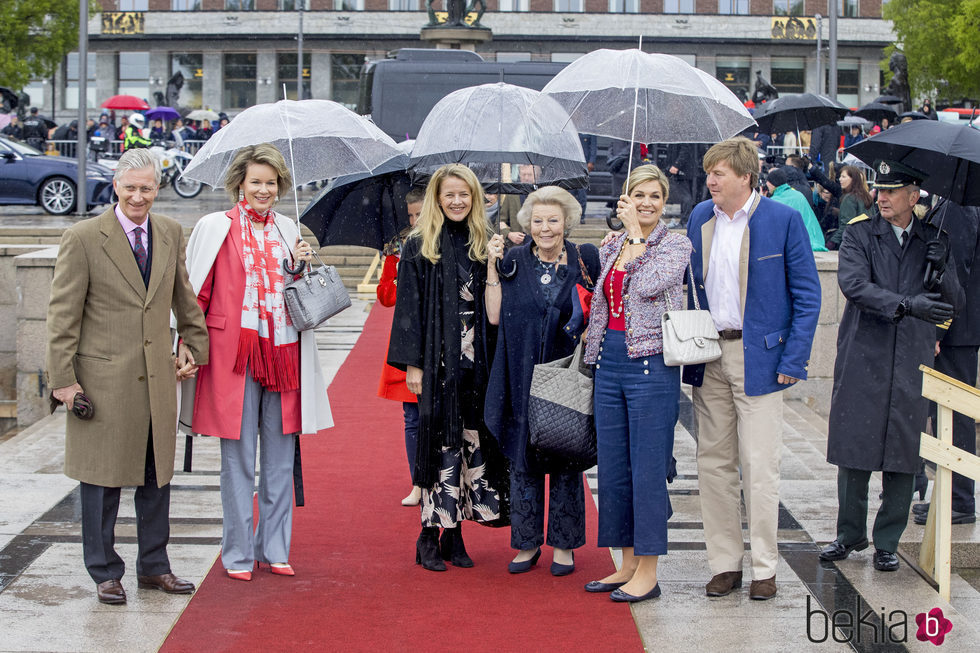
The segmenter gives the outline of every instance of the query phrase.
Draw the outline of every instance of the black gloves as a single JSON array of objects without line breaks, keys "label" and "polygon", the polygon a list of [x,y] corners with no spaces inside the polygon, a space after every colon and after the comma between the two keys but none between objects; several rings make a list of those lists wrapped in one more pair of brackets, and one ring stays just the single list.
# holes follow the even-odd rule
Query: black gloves
[{"label": "black gloves", "polygon": [[926,293],[905,298],[902,302],[904,309],[904,314],[935,324],[940,324],[952,318],[954,314],[952,305],[942,302],[940,293]]},{"label": "black gloves", "polygon": [[939,239],[935,239],[927,242],[926,260],[931,263],[937,277],[941,276],[945,268],[947,260],[948,248],[945,242]]}]

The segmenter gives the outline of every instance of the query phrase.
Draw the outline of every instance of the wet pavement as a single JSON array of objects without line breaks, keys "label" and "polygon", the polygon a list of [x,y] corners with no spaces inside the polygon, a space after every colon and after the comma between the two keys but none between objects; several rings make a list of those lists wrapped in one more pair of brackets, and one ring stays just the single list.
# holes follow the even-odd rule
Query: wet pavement
[{"label": "wet pavement", "polygon": [[[834,537],[836,508],[835,468],[825,462],[826,421],[798,401],[787,401],[784,413],[777,597],[767,602],[750,601],[747,592],[750,565],[745,561],[746,582],[742,589],[726,597],[707,599],[703,587],[709,576],[700,513],[692,406],[684,393],[674,442],[679,476],[668,488],[675,513],[669,523],[669,554],[661,560],[659,575],[664,597],[632,606],[632,614],[647,651],[741,650],[764,651],[933,651],[933,644],[915,640],[915,615],[938,606],[954,626],[944,644],[946,651],[976,650],[980,642],[980,594],[965,580],[954,574],[952,604],[943,603],[929,584],[904,559],[898,572],[882,573],[871,569],[871,548],[836,564],[818,562],[819,548]],[[122,579],[130,600],[125,606],[101,605],[82,562],[78,484],[63,475],[64,412],[60,411],[0,444],[0,594],[0,651],[155,651],[191,598],[137,589],[133,570]],[[177,454],[178,470],[173,481],[170,555],[174,572],[199,584],[219,553],[221,532],[220,459],[216,438],[195,438],[193,473],[179,471],[184,439],[180,437]],[[332,377],[359,336],[371,304],[370,297],[357,297],[352,306],[317,332],[318,347],[328,378]],[[124,490],[116,533],[119,552],[130,564],[136,558],[135,516],[131,489]],[[977,525],[954,526],[954,536],[973,542],[980,540]],[[921,540],[921,528],[910,523],[904,541]],[[836,610],[839,627],[848,617],[856,627],[827,628]],[[870,519],[877,508],[877,480],[872,483]],[[596,469],[585,474],[595,499]],[[400,510],[400,495],[392,498],[392,510]]]}]

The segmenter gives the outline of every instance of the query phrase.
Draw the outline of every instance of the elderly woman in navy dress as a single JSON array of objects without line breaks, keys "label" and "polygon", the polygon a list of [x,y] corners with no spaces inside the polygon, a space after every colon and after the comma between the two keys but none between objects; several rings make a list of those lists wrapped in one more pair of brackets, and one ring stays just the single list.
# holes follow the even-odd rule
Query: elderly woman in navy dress
[{"label": "elderly woman in navy dress", "polygon": [[485,421],[511,462],[511,546],[519,551],[509,566],[510,573],[528,572],[540,558],[544,535],[545,473],[551,470],[547,544],[554,548],[551,574],[561,577],[575,570],[572,550],[585,544],[584,489],[581,471],[561,471],[561,461],[541,461],[528,446],[528,402],[533,365],[571,355],[584,328],[581,310],[573,310],[579,301],[576,285],[591,285],[599,270],[598,250],[592,245],[577,246],[565,237],[581,217],[581,208],[576,199],[564,189],[547,186],[529,194],[516,218],[532,238],[508,251],[502,266],[507,270],[517,263],[517,274],[511,279],[499,279],[494,263],[503,257],[504,239],[496,234],[489,243],[486,293],[487,319],[492,324],[499,324],[496,352],[487,391]]},{"label": "elderly woman in navy dress", "polygon": [[693,246],[685,236],[669,232],[661,220],[670,188],[664,173],[654,166],[646,164],[631,171],[617,205],[617,214],[626,231],[600,248],[601,270],[593,298],[585,361],[595,364],[595,390],[594,413],[597,430],[598,460],[599,546],[622,548],[623,562],[619,571],[585,586],[589,592],[609,592],[613,601],[634,602],[660,596],[657,572],[659,556],[667,553],[667,520],[672,513],[665,483],[672,463],[674,425],[677,421],[681,368],[664,366],[661,318],[666,309],[666,294],[674,307],[685,307],[682,284]]}]

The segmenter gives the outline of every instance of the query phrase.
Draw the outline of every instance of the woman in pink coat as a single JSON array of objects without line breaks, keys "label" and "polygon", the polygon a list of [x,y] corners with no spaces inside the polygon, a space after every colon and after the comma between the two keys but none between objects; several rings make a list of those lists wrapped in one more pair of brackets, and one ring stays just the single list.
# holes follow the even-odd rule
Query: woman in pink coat
[{"label": "woman in pink coat", "polygon": [[[221,490],[223,513],[222,562],[230,578],[248,581],[256,562],[267,562],[272,573],[287,576],[295,575],[288,561],[291,535],[293,466],[296,434],[317,432],[332,425],[324,380],[319,365],[313,331],[299,332],[292,325],[284,305],[283,288],[288,279],[281,262],[311,261],[312,247],[300,239],[295,223],[271,210],[282,194],[291,188],[291,175],[280,152],[272,145],[264,144],[240,149],[227,172],[224,185],[238,202],[230,211],[206,215],[197,223],[188,244],[187,264],[191,281],[205,314],[210,341],[210,363],[200,368],[193,396],[192,433],[221,437]],[[256,448],[261,451],[258,499],[260,520],[253,533],[253,500]]]}]

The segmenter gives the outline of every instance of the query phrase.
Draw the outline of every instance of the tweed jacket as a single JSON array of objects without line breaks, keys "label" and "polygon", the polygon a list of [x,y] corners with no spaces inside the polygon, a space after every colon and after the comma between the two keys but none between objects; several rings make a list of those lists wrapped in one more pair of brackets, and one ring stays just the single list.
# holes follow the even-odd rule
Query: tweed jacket
[{"label": "tweed jacket", "polygon": [[[685,303],[682,287],[684,276],[692,251],[692,244],[686,236],[672,233],[659,221],[647,239],[645,252],[627,264],[623,288],[623,299],[627,352],[630,359],[663,353],[661,317],[667,309],[664,295],[668,292],[673,309],[684,309]],[[609,308],[604,289],[606,280],[626,239],[625,232],[600,249],[601,272],[596,284],[591,306],[591,314],[584,361],[592,365],[596,362],[600,344],[608,324]]]},{"label": "tweed jacket", "polygon": [[65,474],[73,479],[105,487],[137,486],[144,484],[147,437],[152,427],[157,482],[162,488],[173,476],[176,439],[177,393],[170,327],[171,310],[175,317],[175,325],[199,365],[207,364],[209,351],[205,320],[189,281],[184,263],[185,251],[182,227],[175,221],[152,212],[148,218],[150,237],[150,274],[145,285],[126,234],[111,207],[100,216],[82,221],[65,230],[56,262],[47,317],[47,372],[49,389],[64,388],[78,382],[95,407],[94,419],[83,421],[69,413],[66,420]]}]

